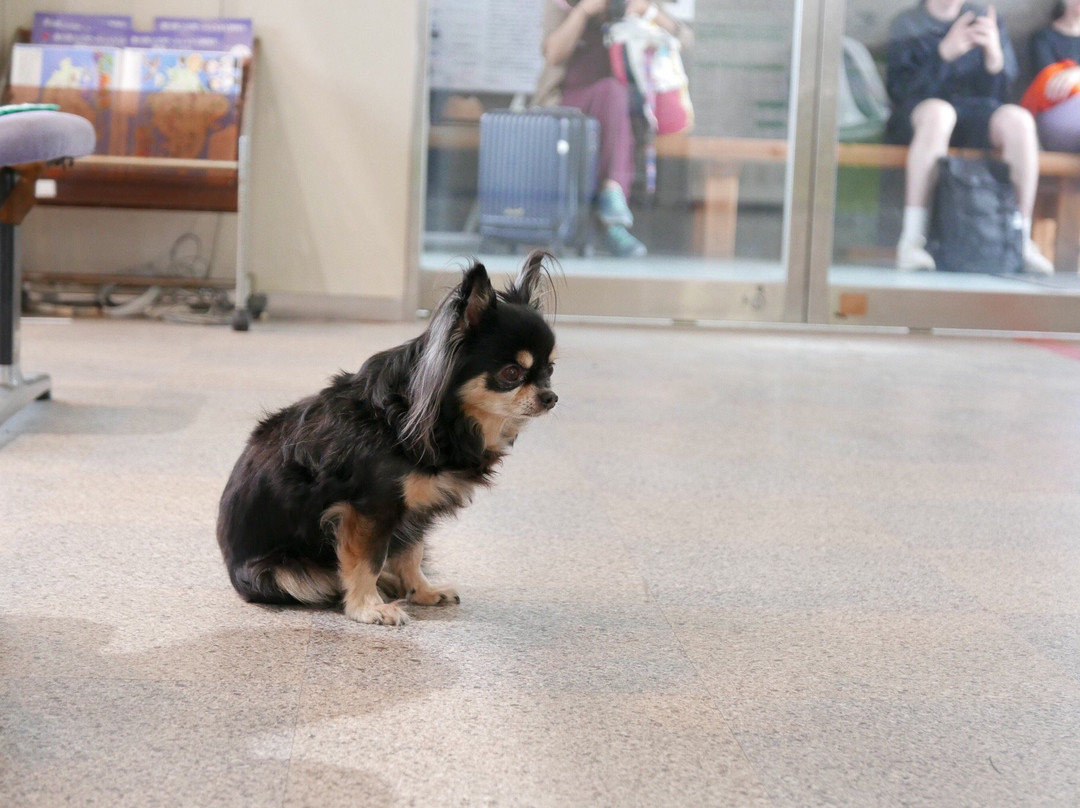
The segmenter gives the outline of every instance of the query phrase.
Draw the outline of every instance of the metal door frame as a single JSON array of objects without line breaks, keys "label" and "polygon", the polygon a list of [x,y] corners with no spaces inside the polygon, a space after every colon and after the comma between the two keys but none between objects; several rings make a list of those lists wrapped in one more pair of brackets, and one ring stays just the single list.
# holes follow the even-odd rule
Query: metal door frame
[{"label": "metal door frame", "polygon": [[[576,274],[559,295],[560,314],[596,318],[899,327],[919,330],[962,329],[1007,331],[1080,332],[1080,293],[1040,292],[1036,284],[1023,291],[965,291],[961,289],[886,287],[849,282],[830,284],[835,219],[838,157],[837,144],[837,96],[846,0],[793,0],[788,155],[784,200],[784,225],[780,272],[783,280],[633,277],[606,274]],[[460,267],[424,267],[420,248],[424,187],[420,185],[414,218],[410,265],[420,268],[411,282],[412,298],[422,310],[429,308],[460,276]],[[508,272],[513,259],[484,256],[490,268]],[[427,154],[425,141],[415,144],[422,178]],[[426,83],[417,104],[427,119]],[[853,316],[845,301],[859,302],[864,313]]]},{"label": "metal door frame", "polygon": [[[837,145],[837,88],[841,66],[846,0],[821,0],[817,23],[818,58],[815,69],[817,87],[813,104],[817,116],[814,136],[809,243],[806,264],[806,323],[876,326],[898,326],[916,330],[968,330],[1062,332],[1080,332],[1080,288],[1073,292],[1050,291],[1032,282],[1029,290],[971,291],[962,289],[881,287],[868,284],[829,282],[835,221],[838,156]],[[844,298],[863,313],[852,316]]]},{"label": "metal door frame", "polygon": [[[821,52],[820,22],[826,6],[824,0],[794,0],[791,24],[792,35],[791,70],[789,89],[788,161],[785,180],[783,241],[780,265],[783,280],[636,277],[576,274],[559,295],[559,314],[583,317],[767,323],[808,323],[809,259],[812,246],[813,200],[818,119],[816,110]],[[413,286],[420,309],[430,309],[444,291],[460,277],[460,268],[424,265],[422,252],[417,261],[419,282]],[[487,265],[501,272],[508,267],[508,257],[483,256]],[[426,148],[419,158],[426,165]]]}]

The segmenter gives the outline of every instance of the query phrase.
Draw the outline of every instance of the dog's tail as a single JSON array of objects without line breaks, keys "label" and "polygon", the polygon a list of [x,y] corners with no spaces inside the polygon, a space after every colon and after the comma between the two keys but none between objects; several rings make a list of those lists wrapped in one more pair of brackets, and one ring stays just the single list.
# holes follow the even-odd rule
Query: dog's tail
[{"label": "dog's tail", "polygon": [[229,566],[230,577],[235,588],[244,599],[250,602],[274,604],[298,604],[323,605],[336,601],[340,596],[340,585],[336,571],[306,560],[278,556],[253,560],[237,566]]}]

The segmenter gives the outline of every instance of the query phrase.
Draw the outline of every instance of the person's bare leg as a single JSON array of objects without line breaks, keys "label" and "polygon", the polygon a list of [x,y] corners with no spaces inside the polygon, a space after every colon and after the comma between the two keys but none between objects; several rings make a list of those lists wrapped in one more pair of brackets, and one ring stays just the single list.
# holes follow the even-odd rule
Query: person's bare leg
[{"label": "person's bare leg", "polygon": [[992,146],[1000,152],[1002,160],[1008,164],[1021,213],[1025,220],[1030,220],[1033,212],[1039,172],[1039,145],[1034,119],[1028,111],[1018,105],[1006,104],[998,108],[990,118],[989,127],[989,138]]},{"label": "person's bare leg", "polygon": [[905,182],[905,206],[928,208],[937,175],[937,165],[939,158],[945,156],[957,120],[955,109],[947,102],[940,99],[927,99],[915,107],[911,114],[914,135],[908,151]]},{"label": "person's bare leg", "polygon": [[930,202],[937,175],[938,158],[946,155],[950,139],[956,123],[956,111],[951,105],[941,99],[927,99],[915,107],[911,114],[914,135],[908,151],[905,178],[905,203],[902,230],[897,247],[897,268],[906,271],[935,269],[934,261],[925,248]]},{"label": "person's bare leg", "polygon": [[1007,104],[998,108],[991,117],[989,124],[989,138],[992,146],[1000,152],[1003,161],[1008,165],[1023,220],[1024,234],[1023,258],[1025,271],[1043,274],[1053,274],[1054,268],[1050,261],[1043,256],[1031,238],[1031,227],[1039,173],[1039,145],[1036,125],[1033,116],[1025,109],[1017,105]]}]

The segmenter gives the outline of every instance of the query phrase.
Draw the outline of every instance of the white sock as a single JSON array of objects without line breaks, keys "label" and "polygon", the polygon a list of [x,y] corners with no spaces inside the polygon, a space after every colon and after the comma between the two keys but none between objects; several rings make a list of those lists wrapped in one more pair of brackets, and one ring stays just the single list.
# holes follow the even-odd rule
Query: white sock
[{"label": "white sock", "polygon": [[1032,228],[1033,220],[1030,218],[1023,218],[1023,232],[1026,240],[1030,240],[1032,233]]},{"label": "white sock", "polygon": [[900,240],[910,242],[925,237],[928,223],[928,208],[919,206],[905,206],[903,210],[902,230]]}]

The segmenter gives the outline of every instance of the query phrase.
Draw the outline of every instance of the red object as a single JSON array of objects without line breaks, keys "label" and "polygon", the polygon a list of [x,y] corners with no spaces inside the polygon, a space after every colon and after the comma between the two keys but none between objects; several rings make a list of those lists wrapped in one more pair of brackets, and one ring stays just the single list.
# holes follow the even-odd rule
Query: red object
[{"label": "red object", "polygon": [[[1039,115],[1064,100],[1064,98],[1054,101],[1049,100],[1045,94],[1047,85],[1052,78],[1061,72],[1078,66],[1074,60],[1066,59],[1051,64],[1046,67],[1037,75],[1028,88],[1021,100],[1021,105],[1035,115]],[[1074,85],[1066,97],[1070,97],[1080,92],[1080,85]]]},{"label": "red object", "polygon": [[692,116],[689,111],[689,101],[685,88],[680,88],[656,92],[655,97],[655,106],[654,111],[658,123],[657,134],[662,135],[681,132],[690,128],[693,122]]}]

